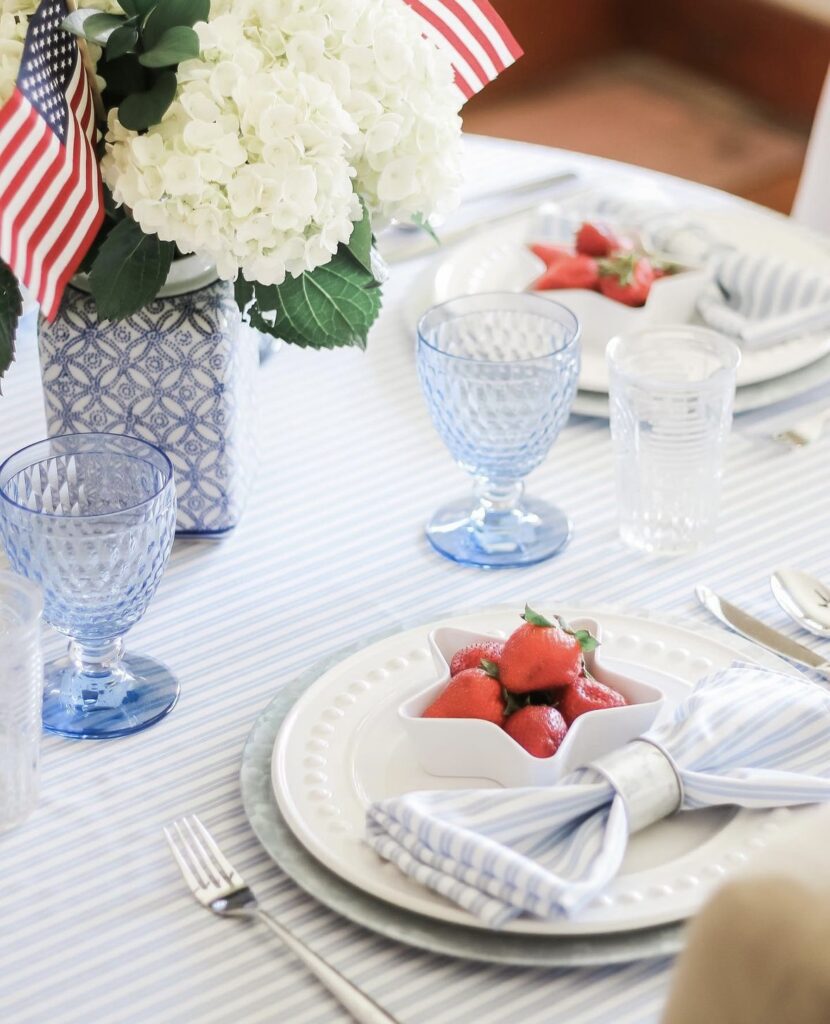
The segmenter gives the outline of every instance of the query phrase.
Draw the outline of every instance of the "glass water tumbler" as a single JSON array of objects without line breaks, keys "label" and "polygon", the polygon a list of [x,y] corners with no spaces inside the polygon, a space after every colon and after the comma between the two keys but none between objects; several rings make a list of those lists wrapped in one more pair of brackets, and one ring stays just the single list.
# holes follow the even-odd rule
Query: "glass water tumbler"
[{"label": "glass water tumbler", "polygon": [[697,551],[713,538],[717,518],[724,451],[731,424],[739,350],[733,342],[709,329],[680,325],[648,328],[613,338],[608,346],[610,422],[615,458],[619,528],[622,539],[635,549],[662,554],[682,554]]},{"label": "glass water tumbler", "polygon": [[67,656],[46,664],[43,721],[46,730],[78,738],[105,738],[129,734],[153,723],[168,712],[178,697],[178,683],[164,665],[149,658],[124,652],[123,635],[142,617],[158,585],[172,546],[177,512],[172,465],[160,448],[130,436],[88,433],[54,437],[22,449],[0,466],[0,531],[12,568],[42,587],[45,620],[70,639]]},{"label": "glass water tumbler", "polygon": [[546,298],[530,294],[496,293],[460,297],[430,309],[419,321],[417,359],[420,380],[435,427],[456,462],[475,479],[474,493],[439,508],[427,525],[427,538],[440,553],[458,562],[489,568],[529,565],[552,556],[569,540],[570,520],[559,508],[538,499],[525,497],[523,479],[544,460],[568,418],[576,391],[580,364],[579,323],[572,311]]},{"label": "glass water tumbler", "polygon": [[40,642],[40,620],[43,604],[40,592],[35,585],[9,572],[0,572],[0,833],[25,821],[37,801],[43,688],[43,667]]}]

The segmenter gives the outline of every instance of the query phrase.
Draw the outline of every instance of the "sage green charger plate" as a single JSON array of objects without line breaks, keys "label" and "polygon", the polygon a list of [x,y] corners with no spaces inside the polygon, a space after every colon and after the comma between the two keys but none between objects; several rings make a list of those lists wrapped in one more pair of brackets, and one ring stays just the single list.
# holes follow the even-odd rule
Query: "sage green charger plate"
[{"label": "sage green charger plate", "polygon": [[307,893],[345,918],[390,939],[435,953],[478,961],[537,967],[578,967],[627,962],[673,955],[683,946],[683,924],[676,923],[635,931],[593,936],[557,937],[516,935],[446,924],[399,908],[362,892],[321,865],[293,835],[278,809],[271,785],[271,758],[276,736],[286,715],[300,695],[329,668],[382,636],[373,636],[337,652],[334,656],[319,662],[299,678],[285,686],[257,718],[244,747],[240,777],[244,810],[254,831],[272,860]]}]

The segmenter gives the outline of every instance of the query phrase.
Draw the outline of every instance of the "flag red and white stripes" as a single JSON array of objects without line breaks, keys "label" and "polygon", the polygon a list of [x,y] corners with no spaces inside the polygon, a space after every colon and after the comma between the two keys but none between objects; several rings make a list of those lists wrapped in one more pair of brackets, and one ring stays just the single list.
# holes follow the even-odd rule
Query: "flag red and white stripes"
[{"label": "flag red and white stripes", "polygon": [[102,182],[94,149],[95,127],[91,92],[76,39],[59,28],[68,11],[64,0],[43,0],[29,22],[21,66],[14,93],[0,111],[0,257],[38,300],[43,314],[51,320],[55,316],[65,286],[94,239],[104,217]]},{"label": "flag red and white stripes", "polygon": [[455,81],[465,101],[482,89],[518,58],[523,52],[501,17],[488,0],[405,0],[409,5],[426,23],[425,34],[441,48],[448,52],[455,71]]}]

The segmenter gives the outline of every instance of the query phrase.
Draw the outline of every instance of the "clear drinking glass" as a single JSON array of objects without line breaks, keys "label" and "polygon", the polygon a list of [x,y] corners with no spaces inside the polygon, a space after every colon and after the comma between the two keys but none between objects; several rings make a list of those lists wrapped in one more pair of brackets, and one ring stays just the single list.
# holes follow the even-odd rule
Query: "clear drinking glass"
[{"label": "clear drinking glass", "polygon": [[0,832],[10,829],[24,821],[33,809],[37,800],[43,687],[43,667],[40,640],[40,620],[43,604],[40,592],[35,585],[9,572],[0,572]]},{"label": "clear drinking glass", "polygon": [[695,552],[715,536],[724,448],[731,425],[736,376],[741,354],[734,342],[708,329],[684,325],[644,328],[612,339],[607,348],[609,375],[610,420],[615,456],[619,525],[621,538],[635,549],[666,554]]},{"label": "clear drinking glass", "polygon": [[0,465],[0,532],[13,570],[41,585],[44,598],[44,617],[55,629],[71,638],[67,656],[46,664],[43,724],[48,731],[79,738],[105,738],[129,734],[155,722],[168,712],[178,697],[178,682],[164,665],[145,656],[124,654],[123,635],[141,618],[158,585],[173,543],[176,509],[175,489],[171,462],[159,448],[138,439],[122,435],[86,433],[54,437],[22,449]]},{"label": "clear drinking glass", "polygon": [[426,526],[427,538],[440,553],[458,562],[489,568],[529,565],[554,555],[570,538],[570,521],[560,509],[543,501],[523,496],[523,478],[543,461],[568,418],[576,390],[580,364],[579,323],[573,312],[546,298],[529,294],[493,293],[459,298],[432,308],[419,321],[417,360],[420,380],[437,431],[459,465],[475,478],[474,494],[440,507]]}]

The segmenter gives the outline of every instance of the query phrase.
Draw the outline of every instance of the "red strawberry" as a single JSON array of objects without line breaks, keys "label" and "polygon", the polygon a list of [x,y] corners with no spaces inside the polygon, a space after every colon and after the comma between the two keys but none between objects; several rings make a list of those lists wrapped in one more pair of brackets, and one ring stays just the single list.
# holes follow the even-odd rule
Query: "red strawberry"
[{"label": "red strawberry", "polygon": [[549,757],[556,753],[567,732],[567,726],[560,712],[553,707],[537,705],[528,705],[514,712],[507,720],[504,726],[506,732],[532,755],[539,758]]},{"label": "red strawberry", "polygon": [[472,644],[460,649],[452,658],[450,665],[450,672],[453,677],[464,670],[471,668],[482,668],[482,659],[498,667],[504,645],[504,641],[496,640],[487,640]]},{"label": "red strawberry", "polygon": [[589,222],[584,222],[576,233],[575,244],[576,252],[595,257],[606,257],[612,252],[621,248],[621,243],[607,227],[599,226]]},{"label": "red strawberry", "polygon": [[582,650],[592,650],[598,643],[584,630],[575,635],[539,615],[526,605],[524,616],[525,623],[514,631],[505,643],[501,658],[500,673],[502,683],[509,692],[520,693],[569,685],[576,681],[583,668]]},{"label": "red strawberry", "polygon": [[625,706],[628,702],[620,693],[590,677],[582,676],[571,686],[564,693],[559,705],[561,713],[569,727],[577,717],[589,711],[612,707]]},{"label": "red strawberry", "polygon": [[541,291],[559,289],[597,289],[600,279],[596,261],[591,257],[577,254],[565,256],[548,266],[544,273],[531,285],[532,289]]},{"label": "red strawberry", "polygon": [[567,247],[542,243],[534,243],[529,245],[529,249],[548,266],[564,258],[574,255]]},{"label": "red strawberry", "polygon": [[422,718],[473,718],[486,720],[501,726],[504,720],[505,704],[500,683],[479,668],[469,668],[451,678],[447,686],[442,692],[423,713]]},{"label": "red strawberry", "polygon": [[618,302],[631,306],[641,306],[645,304],[654,278],[654,271],[648,259],[633,253],[617,253],[611,257],[598,261],[599,289],[603,295]]}]

